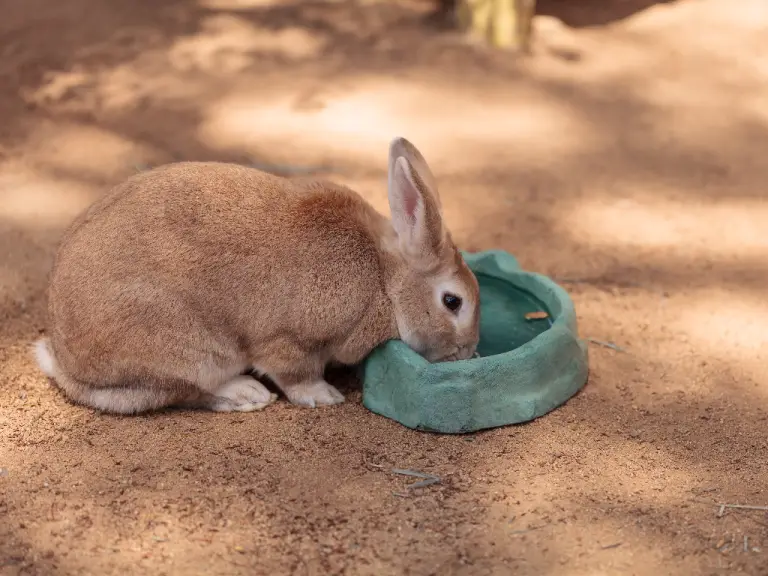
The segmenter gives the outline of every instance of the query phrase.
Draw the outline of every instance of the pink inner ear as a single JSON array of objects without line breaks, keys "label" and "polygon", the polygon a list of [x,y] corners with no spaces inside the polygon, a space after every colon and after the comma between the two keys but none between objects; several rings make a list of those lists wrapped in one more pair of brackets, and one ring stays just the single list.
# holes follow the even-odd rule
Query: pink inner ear
[{"label": "pink inner ear", "polygon": [[419,192],[415,184],[412,180],[410,173],[411,168],[408,162],[404,157],[400,157],[397,161],[398,166],[402,172],[402,184],[401,188],[403,205],[404,212],[408,219],[412,221],[415,220],[415,215],[419,201]]},{"label": "pink inner ear", "polygon": [[408,218],[412,220],[415,219],[415,215],[416,209],[418,205],[418,198],[417,193],[415,189],[409,181],[408,183],[405,192],[403,200],[404,200],[404,208]]}]

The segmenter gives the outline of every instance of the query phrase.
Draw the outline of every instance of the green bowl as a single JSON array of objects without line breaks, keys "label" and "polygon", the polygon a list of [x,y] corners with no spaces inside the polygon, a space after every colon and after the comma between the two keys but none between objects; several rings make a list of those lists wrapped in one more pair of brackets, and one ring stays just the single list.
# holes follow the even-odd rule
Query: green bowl
[{"label": "green bowl", "polygon": [[[563,404],[585,385],[588,374],[588,355],[586,343],[578,337],[577,321],[573,303],[565,290],[545,276],[521,270],[514,256],[506,252],[494,250],[464,255],[465,260],[478,278],[481,296],[481,312],[479,358],[452,362],[430,363],[400,340],[391,340],[374,350],[361,365],[363,385],[363,404],[372,411],[414,429],[444,433],[463,433],[533,420]],[[532,320],[524,318],[528,312],[547,311],[549,318]]]}]

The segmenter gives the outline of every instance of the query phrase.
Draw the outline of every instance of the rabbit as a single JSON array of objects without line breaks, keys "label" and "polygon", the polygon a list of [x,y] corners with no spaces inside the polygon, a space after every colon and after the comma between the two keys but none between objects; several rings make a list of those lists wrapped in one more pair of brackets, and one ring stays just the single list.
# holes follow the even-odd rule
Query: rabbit
[{"label": "rabbit", "polygon": [[345,397],[322,377],[327,364],[356,365],[381,343],[398,338],[430,362],[472,358],[479,340],[479,286],[444,225],[436,181],[423,156],[406,138],[395,138],[389,145],[388,194],[392,220],[385,218],[352,189],[326,181],[285,179],[243,165],[215,162],[177,162],[139,173],[122,182],[75,219],[62,237],[48,281],[48,334],[33,345],[39,367],[72,401],[107,413],[134,414],[169,407],[199,408],[225,412],[262,410],[278,398],[251,373],[268,376],[293,404],[309,407],[342,403]]}]

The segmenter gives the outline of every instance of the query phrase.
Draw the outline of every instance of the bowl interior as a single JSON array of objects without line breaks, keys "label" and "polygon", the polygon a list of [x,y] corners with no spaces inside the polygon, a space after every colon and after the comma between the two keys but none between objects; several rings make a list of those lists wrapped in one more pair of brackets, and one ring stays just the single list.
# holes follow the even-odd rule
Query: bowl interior
[{"label": "bowl interior", "polygon": [[518,348],[550,328],[552,318],[529,320],[525,318],[526,313],[544,311],[551,315],[552,311],[547,308],[543,302],[530,293],[508,282],[489,275],[476,273],[480,289],[481,306],[480,339],[478,351],[481,357],[500,354]]}]

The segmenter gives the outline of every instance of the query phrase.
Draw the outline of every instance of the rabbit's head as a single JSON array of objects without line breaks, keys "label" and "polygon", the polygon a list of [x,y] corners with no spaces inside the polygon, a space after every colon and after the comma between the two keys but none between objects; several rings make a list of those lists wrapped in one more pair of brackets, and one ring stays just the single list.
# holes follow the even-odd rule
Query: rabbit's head
[{"label": "rabbit's head", "polygon": [[395,138],[389,147],[388,195],[400,264],[392,275],[388,291],[393,304],[399,335],[404,342],[431,362],[466,359],[473,356],[479,340],[479,291],[477,279],[463,260],[443,222],[440,200],[435,180],[424,158],[412,143],[402,138]]}]

